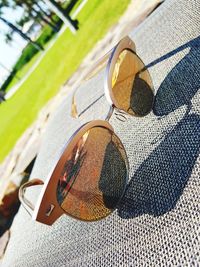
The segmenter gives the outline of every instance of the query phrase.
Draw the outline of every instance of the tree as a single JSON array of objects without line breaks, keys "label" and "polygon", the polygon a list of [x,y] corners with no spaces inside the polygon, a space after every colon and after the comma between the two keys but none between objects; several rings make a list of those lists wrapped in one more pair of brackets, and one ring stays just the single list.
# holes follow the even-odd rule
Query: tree
[{"label": "tree", "polygon": [[[14,70],[11,70],[4,65],[4,64],[0,62],[0,67],[1,67],[5,70],[7,70],[5,71],[9,73],[9,75],[12,75],[13,71]],[[16,74],[15,73],[15,78],[20,81],[20,77]]]},{"label": "tree", "polygon": [[[30,10],[26,10],[23,15],[20,19],[20,20],[17,21],[17,24],[21,27],[23,27],[25,23],[26,23],[32,19],[33,20],[38,23],[42,26],[44,25],[44,23],[49,25],[53,30],[54,32],[58,32],[59,31],[59,27],[56,25],[52,23],[46,18],[43,16],[42,15],[39,11],[37,11],[34,9],[28,9]],[[43,21],[43,25],[41,24]]]},{"label": "tree", "polygon": [[12,34],[13,36],[13,31],[9,31],[11,32],[7,32],[5,35],[5,41],[8,45],[9,44],[13,41]]},{"label": "tree", "polygon": [[4,64],[0,62],[0,66],[10,74],[11,74],[12,70],[8,69]]},{"label": "tree", "polygon": [[46,5],[46,9],[43,9],[45,8],[41,6],[41,2],[42,3],[45,5],[47,4],[43,2],[43,0],[40,1],[40,2],[36,0],[31,0],[34,4],[36,9],[47,18],[53,23],[55,22],[53,19],[52,14],[52,10],[51,12],[47,6]]},{"label": "tree", "polygon": [[0,21],[1,21],[5,24],[13,31],[20,35],[22,38],[31,43],[32,43],[33,46],[38,50],[43,50],[43,47],[35,42],[31,40],[31,38],[27,35],[24,33],[17,27],[12,23],[3,17],[2,18],[2,13],[3,13],[2,9],[6,7],[10,7],[10,2],[7,0],[0,0]]},{"label": "tree", "polygon": [[30,13],[34,19],[34,17],[37,19],[41,20],[45,23],[49,25],[55,32],[58,32],[59,30],[58,26],[52,23],[46,15],[41,15],[43,14],[39,11],[37,11],[33,6],[31,11],[30,9]]},{"label": "tree", "polygon": [[42,13],[51,20],[51,16],[47,13],[48,12],[44,10],[38,2],[39,1],[34,1],[34,3],[36,6],[40,11]]},{"label": "tree", "polygon": [[33,46],[38,50],[43,50],[43,49],[40,45],[33,41],[32,41],[30,37],[29,37],[19,29],[13,24],[1,16],[0,17],[0,21],[2,21],[4,23],[15,32],[19,34],[22,38],[32,43]]},{"label": "tree", "polygon": [[61,20],[68,26],[71,31],[71,32],[75,34],[77,30],[76,25],[75,27],[74,22],[70,17],[70,16],[66,14],[65,10],[56,2],[53,0],[44,0],[44,1]]},{"label": "tree", "polygon": [[[20,26],[22,26],[25,24],[22,22],[26,22],[30,20],[30,18],[39,23],[42,21],[46,24],[48,24],[53,30],[53,31],[57,32],[59,31],[59,27],[51,21],[51,19],[40,6],[40,5],[33,0],[15,0],[13,3],[13,7],[19,6],[22,7],[27,15],[25,14],[23,18],[21,18],[19,22],[21,23]],[[37,6],[37,9],[34,7]],[[26,21],[23,20],[26,18]]]}]

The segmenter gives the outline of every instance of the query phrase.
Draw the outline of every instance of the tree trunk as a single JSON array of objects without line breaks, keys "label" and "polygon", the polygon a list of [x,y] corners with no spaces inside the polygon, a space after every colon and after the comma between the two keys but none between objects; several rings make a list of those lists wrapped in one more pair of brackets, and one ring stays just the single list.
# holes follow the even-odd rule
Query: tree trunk
[{"label": "tree trunk", "polygon": [[[42,14],[32,7],[32,11],[36,14],[36,16],[46,23],[47,24],[54,30],[52,31],[58,32],[59,30],[59,28],[57,27],[58,26],[50,22],[48,18],[46,18],[43,16],[42,15]],[[34,16],[33,17],[34,19]]]},{"label": "tree trunk", "polygon": [[8,69],[4,64],[0,62],[0,66],[9,73],[9,76],[12,72],[12,70]]},{"label": "tree trunk", "polygon": [[38,50],[43,50],[43,47],[38,44],[30,39],[30,37],[29,37],[25,34],[13,24],[8,21],[5,19],[1,17],[0,16],[0,20],[6,24],[8,26],[15,32],[19,34],[22,38],[32,43],[34,47]]},{"label": "tree trunk", "polygon": [[41,7],[37,1],[34,1],[34,3],[38,8],[41,12],[43,15],[44,13],[44,16],[49,18],[50,21],[53,21],[51,17],[51,15],[50,15]]},{"label": "tree trunk", "polygon": [[75,34],[77,29],[76,28],[74,25],[73,20],[66,14],[64,9],[56,2],[53,0],[44,0],[44,1],[55,13],[69,28],[73,34]]},{"label": "tree trunk", "polygon": [[59,32],[59,27],[56,25],[52,23],[46,18],[44,17],[40,14],[38,14],[41,19],[42,20],[52,28],[54,32]]}]

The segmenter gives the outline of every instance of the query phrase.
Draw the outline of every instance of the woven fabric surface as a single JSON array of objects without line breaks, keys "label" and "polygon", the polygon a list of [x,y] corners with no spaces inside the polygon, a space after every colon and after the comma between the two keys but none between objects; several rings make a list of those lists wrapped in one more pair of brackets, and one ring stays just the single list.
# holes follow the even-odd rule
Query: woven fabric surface
[{"label": "woven fabric surface", "polygon": [[[13,223],[11,231],[11,237],[2,266],[7,267],[50,266],[106,266],[200,266],[200,231],[199,227],[200,215],[200,202],[199,198],[200,186],[200,159],[199,155],[200,141],[200,97],[198,89],[200,88],[200,39],[199,34],[200,16],[200,2],[196,0],[167,0],[129,36],[136,42],[137,52],[151,73],[155,89],[156,96],[153,111],[147,116],[143,118],[137,118],[128,116],[126,121],[122,123],[113,115],[110,121],[125,147],[128,155],[130,167],[130,175],[125,195],[114,213],[105,219],[98,222],[88,223],[77,221],[64,215],[57,220],[51,227],[32,221],[28,214],[21,208]],[[45,179],[58,158],[62,148],[75,129],[88,120],[104,118],[109,107],[104,97],[100,97],[103,93],[103,73],[100,73],[90,84],[84,85],[78,90],[76,96],[79,112],[86,110],[82,117],[76,121],[69,116],[72,93],[67,97],[51,119],[45,135],[43,139],[43,143],[31,176]],[[38,198],[38,189],[34,188],[28,195],[34,201]]]}]

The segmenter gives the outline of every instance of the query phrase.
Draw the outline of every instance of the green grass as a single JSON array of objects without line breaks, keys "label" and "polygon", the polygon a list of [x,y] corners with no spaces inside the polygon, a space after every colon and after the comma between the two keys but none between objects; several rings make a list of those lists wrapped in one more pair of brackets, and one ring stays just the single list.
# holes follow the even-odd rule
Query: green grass
[{"label": "green grass", "polygon": [[[34,54],[30,61],[23,65],[17,72],[15,76],[11,81],[8,86],[7,86],[5,91],[7,92],[15,85],[20,81],[18,78],[23,78],[28,72],[31,68],[36,62],[41,55],[42,53],[42,51],[38,51],[35,55]],[[50,38],[50,34],[48,34],[49,30],[51,30],[49,26],[47,24],[43,29],[41,34],[39,38],[39,39],[41,39],[41,43],[45,49],[46,48],[48,47],[48,42],[50,40],[51,40],[56,37],[54,36],[56,35],[52,35],[50,39],[49,36]],[[49,40],[47,41],[44,41],[47,37],[48,39]],[[20,62],[20,59],[19,60]]]},{"label": "green grass", "polygon": [[87,2],[78,17],[80,28],[76,35],[72,35],[68,29],[60,36],[55,43],[43,58],[38,66],[25,82],[23,84],[13,97],[6,102],[0,105],[0,122],[1,126],[0,131],[0,161],[2,161],[12,148],[18,139],[25,130],[36,118],[38,113],[45,103],[57,93],[61,85],[70,77],[80,64],[82,60],[95,44],[100,39],[104,36],[107,31],[119,18],[125,10],[130,0],[119,1],[101,0],[93,0]]},{"label": "green grass", "polygon": [[75,11],[79,6],[82,2],[84,0],[78,0],[75,4],[70,12],[70,16],[73,15],[73,14]]},{"label": "green grass", "polygon": [[[16,77],[23,78],[24,76],[36,61],[39,56],[41,53],[41,51],[38,51],[33,45],[29,43],[24,49],[21,55],[14,66],[13,69],[16,73],[12,79],[8,78],[10,81],[8,85],[3,85],[1,88],[7,92],[11,88],[17,83],[19,82],[19,79]],[[47,25],[45,25],[42,30],[41,33],[36,42],[45,48],[48,42],[55,36],[55,32]],[[5,83],[7,84],[7,80]]]},{"label": "green grass", "polygon": [[[35,63],[41,54],[41,52],[33,56],[33,58],[25,65],[18,71],[16,75],[17,75],[20,79],[24,77],[30,69]],[[5,92],[6,91],[7,92],[16,84],[20,81],[20,80],[16,78],[16,76],[13,79],[6,88]]]}]

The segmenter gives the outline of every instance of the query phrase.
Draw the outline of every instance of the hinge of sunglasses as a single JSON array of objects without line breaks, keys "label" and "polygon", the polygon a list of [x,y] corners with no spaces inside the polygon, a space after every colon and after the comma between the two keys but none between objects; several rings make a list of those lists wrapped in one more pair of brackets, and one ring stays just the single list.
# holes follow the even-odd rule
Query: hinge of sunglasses
[{"label": "hinge of sunglasses", "polygon": [[56,207],[52,204],[50,204],[46,212],[46,216],[49,217],[54,209]]},{"label": "hinge of sunglasses", "polygon": [[71,112],[71,116],[74,118],[78,118],[79,117],[76,104],[75,99],[75,93],[72,98]]},{"label": "hinge of sunglasses", "polygon": [[34,206],[29,200],[25,198],[25,192],[27,187],[35,186],[36,185],[41,185],[45,183],[42,180],[38,179],[34,179],[32,180],[27,182],[22,185],[21,186],[19,190],[19,195],[18,193],[19,199],[21,202],[23,206],[30,215],[32,216],[34,210]]},{"label": "hinge of sunglasses", "polygon": [[110,50],[103,56],[99,59],[98,59],[96,63],[92,65],[92,66],[89,70],[85,78],[83,79],[87,81],[88,80],[95,76],[99,71],[105,67],[105,65],[110,57],[111,53],[113,52],[113,48],[110,49],[112,50]]},{"label": "hinge of sunglasses", "polygon": [[124,111],[119,109],[115,109],[114,115],[115,113],[116,117],[116,118],[122,122],[128,121],[127,120],[127,116],[126,118],[127,113]]}]

